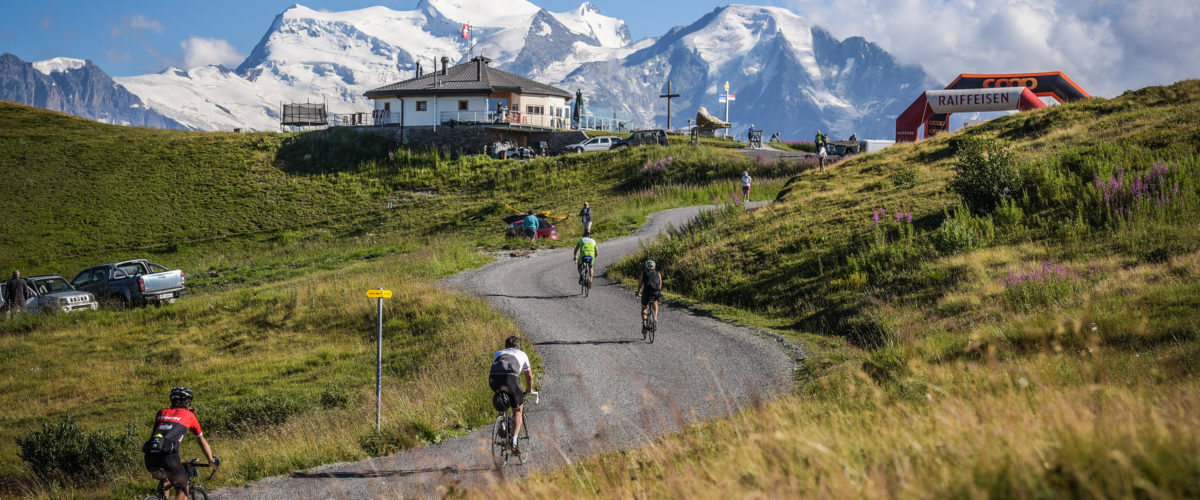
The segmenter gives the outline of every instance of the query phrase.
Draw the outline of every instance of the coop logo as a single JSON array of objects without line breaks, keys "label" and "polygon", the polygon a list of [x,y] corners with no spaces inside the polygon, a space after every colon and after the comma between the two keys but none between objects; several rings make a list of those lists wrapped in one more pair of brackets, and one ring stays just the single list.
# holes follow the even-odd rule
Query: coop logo
[{"label": "coop logo", "polygon": [[1015,78],[991,78],[983,80],[982,85],[983,88],[1025,87],[1032,90],[1037,88],[1038,82],[1037,78],[1027,77],[1017,77]]}]

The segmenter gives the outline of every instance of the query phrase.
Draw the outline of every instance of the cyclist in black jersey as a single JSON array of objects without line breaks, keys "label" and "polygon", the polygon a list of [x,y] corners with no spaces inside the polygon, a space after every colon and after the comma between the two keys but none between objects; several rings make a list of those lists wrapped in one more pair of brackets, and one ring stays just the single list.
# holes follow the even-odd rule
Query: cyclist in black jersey
[{"label": "cyclist in black jersey", "polygon": [[645,268],[639,279],[637,293],[640,297],[643,324],[645,324],[648,313],[656,320],[658,311],[658,303],[661,297],[663,278],[656,268],[656,264],[652,259],[645,262]]}]

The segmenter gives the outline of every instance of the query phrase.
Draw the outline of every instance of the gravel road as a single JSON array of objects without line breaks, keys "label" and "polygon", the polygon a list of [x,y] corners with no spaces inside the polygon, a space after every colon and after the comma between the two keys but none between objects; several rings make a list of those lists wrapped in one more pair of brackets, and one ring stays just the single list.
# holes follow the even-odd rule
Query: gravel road
[{"label": "gravel road", "polygon": [[490,458],[490,425],[465,436],[389,456],[352,463],[334,464],[259,481],[244,488],[227,488],[214,492],[213,498],[354,498],[439,497],[449,487],[469,488],[562,465],[600,452],[646,444],[656,436],[678,429],[681,423],[719,416],[791,390],[799,347],[766,334],[664,306],[660,311],[658,335],[652,345],[641,340],[639,309],[632,290],[610,282],[599,275],[611,263],[638,250],[640,244],[657,236],[668,224],[679,225],[693,217],[703,208],[693,207],[656,212],[636,235],[600,242],[595,283],[588,298],[581,297],[570,249],[547,250],[524,258],[507,258],[448,279],[442,284],[484,297],[495,307],[511,316],[539,353],[545,366],[535,377],[542,403],[525,407],[532,436],[529,463],[497,472]]}]

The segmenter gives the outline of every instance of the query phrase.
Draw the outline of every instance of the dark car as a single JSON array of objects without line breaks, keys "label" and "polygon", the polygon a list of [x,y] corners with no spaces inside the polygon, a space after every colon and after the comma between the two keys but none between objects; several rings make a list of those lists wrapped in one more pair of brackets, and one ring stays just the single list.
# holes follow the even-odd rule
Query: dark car
[{"label": "dark car", "polygon": [[614,141],[611,149],[619,149],[644,145],[653,145],[668,146],[668,138],[665,130],[659,129],[651,129],[649,130],[641,130],[635,131],[625,138]]},{"label": "dark car", "polygon": [[[507,225],[507,235],[514,237],[521,237],[525,236],[525,231],[523,227],[523,222],[526,214],[513,214],[501,218]],[[538,216],[539,227],[538,225],[537,235],[539,239],[552,239],[557,240],[558,236],[555,225],[551,224],[543,216]]]}]

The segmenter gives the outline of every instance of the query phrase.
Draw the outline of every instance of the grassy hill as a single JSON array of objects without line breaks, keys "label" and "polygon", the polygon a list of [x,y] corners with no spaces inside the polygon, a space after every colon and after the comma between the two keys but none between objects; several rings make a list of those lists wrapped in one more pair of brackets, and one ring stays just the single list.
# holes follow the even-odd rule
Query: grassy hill
[{"label": "grassy hill", "polygon": [[646,448],[601,457],[503,489],[546,496],[1021,497],[1197,497],[1200,387],[1200,157],[1200,80],[1004,117],[957,133],[853,159],[823,174],[810,171],[791,178],[772,206],[751,213],[733,207],[696,222],[616,266],[623,276],[635,276],[641,261],[652,257],[665,272],[667,297],[729,319],[789,332],[816,348],[800,393],[727,420],[698,425]]},{"label": "grassy hill", "polygon": [[[235,484],[304,467],[383,454],[462,433],[483,423],[490,411],[488,389],[478,381],[490,354],[515,327],[480,301],[438,289],[433,280],[485,263],[488,250],[527,250],[531,244],[505,238],[499,218],[510,206],[571,214],[589,199],[601,239],[629,233],[652,210],[729,199],[737,176],[748,168],[760,181],[757,196],[775,197],[785,180],[809,165],[756,160],[726,149],[679,146],[565,156],[522,163],[406,150],[378,137],[343,129],[303,134],[192,133],[111,126],[0,101],[0,188],[10,195],[0,200],[0,269],[70,277],[88,265],[143,256],[187,272],[190,295],[165,308],[0,320],[0,496],[139,497],[149,488],[136,453],[153,412],[163,405],[168,388],[182,384],[194,389],[207,436],[229,467],[212,485]],[[384,429],[373,432],[374,305],[363,292],[382,285],[397,291],[385,308]],[[38,475],[21,454],[20,439],[33,439],[34,449],[86,460],[96,468],[70,465]],[[563,239],[539,245],[572,245],[579,228],[562,222]],[[185,454],[200,453],[187,443]]]}]

